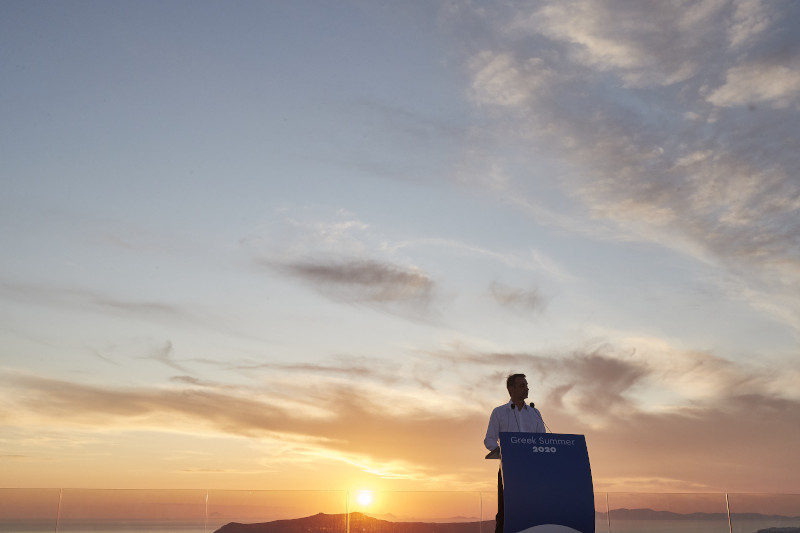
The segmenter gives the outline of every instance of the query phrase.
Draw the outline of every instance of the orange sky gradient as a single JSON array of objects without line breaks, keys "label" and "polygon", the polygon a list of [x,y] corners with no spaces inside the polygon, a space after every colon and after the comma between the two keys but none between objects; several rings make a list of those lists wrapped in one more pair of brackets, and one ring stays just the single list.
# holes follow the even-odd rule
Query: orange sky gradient
[{"label": "orange sky gradient", "polygon": [[597,493],[800,493],[800,2],[709,0],[646,2],[609,0],[437,1],[82,2],[4,0],[0,4],[0,423],[0,488],[336,491],[335,500],[360,490],[376,491],[376,510],[384,494],[410,494],[422,513],[427,491],[454,493],[492,514],[498,462],[485,459],[483,440],[491,410],[507,401],[507,374],[526,373],[533,400],[552,432],[585,435]]},{"label": "orange sky gradient", "polygon": [[[500,368],[527,369],[532,392],[552,432],[586,434],[596,491],[637,492],[796,492],[800,459],[790,443],[797,442],[800,411],[791,401],[769,399],[758,393],[759,375],[738,375],[712,357],[691,369],[653,370],[645,360],[610,358],[599,351],[551,358],[519,354],[464,354],[454,351],[428,355],[428,370],[414,364],[421,380],[441,375],[442,386],[421,389],[416,381],[400,379],[396,364],[366,368],[291,366],[266,374],[260,386],[234,386],[177,379],[162,386],[127,388],[83,384],[10,372],[3,376],[4,440],[17,453],[4,456],[3,484],[8,487],[33,487],[281,489],[493,491],[497,462],[483,459],[482,441],[491,407],[504,401]],[[701,396],[683,409],[646,409],[634,402],[634,391],[651,388],[671,380],[731,392],[704,400]],[[495,393],[487,394],[482,384],[494,382]]]}]

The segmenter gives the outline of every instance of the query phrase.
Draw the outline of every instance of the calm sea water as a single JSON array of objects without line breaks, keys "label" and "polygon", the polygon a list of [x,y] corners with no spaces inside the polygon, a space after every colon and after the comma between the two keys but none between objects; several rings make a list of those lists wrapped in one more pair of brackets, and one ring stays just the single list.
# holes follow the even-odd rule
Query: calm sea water
[{"label": "calm sea water", "polygon": [[[729,528],[726,520],[701,520],[697,521],[687,520],[624,520],[612,521],[610,525],[610,533],[729,533]],[[765,519],[763,520],[733,520],[732,525],[732,533],[752,533],[772,527],[800,527],[800,520],[783,520]],[[608,533],[609,529],[607,523],[598,523],[596,525],[596,533]]]},{"label": "calm sea water", "polygon": [[[0,522],[0,533],[212,533],[224,524],[212,523],[207,524],[194,522],[166,523],[162,522],[127,524],[111,524],[107,522],[90,522],[63,524],[56,530],[53,521],[26,521],[24,522]],[[727,520],[703,520],[699,521],[683,520],[611,520],[610,533],[728,533]],[[739,520],[733,522],[733,533],[752,533],[771,527],[800,527],[800,520],[796,519],[781,520],[777,519],[766,519],[764,520]],[[606,522],[597,521],[595,533],[608,533],[609,529]]]},{"label": "calm sea water", "polygon": [[128,523],[122,524],[103,521],[61,524],[56,531],[54,521],[26,521],[4,522],[0,521],[0,533],[212,533],[224,524],[210,524],[206,526],[203,522],[140,522],[133,524]]}]

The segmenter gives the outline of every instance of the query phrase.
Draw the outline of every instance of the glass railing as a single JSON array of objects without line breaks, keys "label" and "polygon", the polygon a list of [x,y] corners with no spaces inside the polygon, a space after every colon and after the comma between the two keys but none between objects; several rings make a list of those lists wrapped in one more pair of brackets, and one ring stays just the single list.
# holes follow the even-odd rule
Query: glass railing
[{"label": "glass railing", "polygon": [[[493,533],[497,501],[495,492],[390,492],[296,491],[43,489],[0,489],[0,533],[34,533],[85,532],[108,533],[465,533]],[[733,494],[595,493],[596,533],[607,533],[800,533],[800,494]]]}]

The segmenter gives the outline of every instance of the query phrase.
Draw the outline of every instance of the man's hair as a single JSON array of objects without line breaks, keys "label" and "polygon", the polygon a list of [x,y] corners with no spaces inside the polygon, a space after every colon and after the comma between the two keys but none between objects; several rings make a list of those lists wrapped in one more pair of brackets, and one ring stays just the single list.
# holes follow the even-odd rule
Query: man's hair
[{"label": "man's hair", "polygon": [[515,385],[517,377],[518,378],[526,378],[525,374],[517,373],[513,374],[510,374],[507,378],[506,384],[508,389]]}]

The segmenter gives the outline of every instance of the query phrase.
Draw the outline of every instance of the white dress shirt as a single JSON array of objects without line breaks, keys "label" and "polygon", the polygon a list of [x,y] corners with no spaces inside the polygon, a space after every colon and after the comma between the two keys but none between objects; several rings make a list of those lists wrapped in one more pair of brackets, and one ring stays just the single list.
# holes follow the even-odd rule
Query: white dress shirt
[{"label": "white dress shirt", "polygon": [[538,410],[527,404],[524,405],[521,411],[509,400],[509,402],[494,409],[491,414],[484,442],[485,447],[489,450],[493,450],[499,446],[499,432],[519,432],[542,433],[546,431],[542,417]]}]

